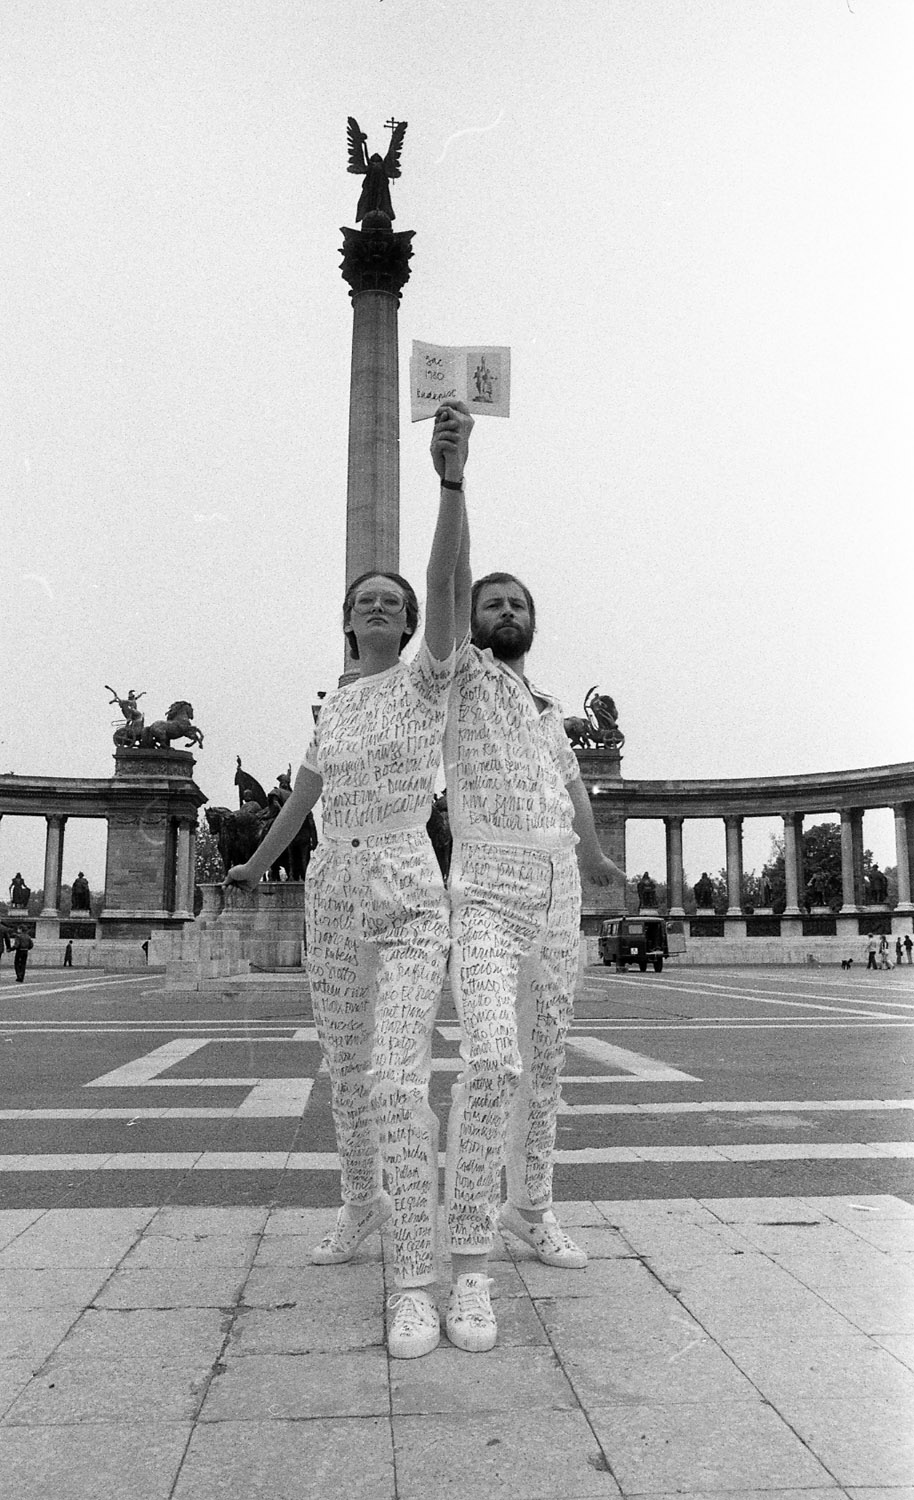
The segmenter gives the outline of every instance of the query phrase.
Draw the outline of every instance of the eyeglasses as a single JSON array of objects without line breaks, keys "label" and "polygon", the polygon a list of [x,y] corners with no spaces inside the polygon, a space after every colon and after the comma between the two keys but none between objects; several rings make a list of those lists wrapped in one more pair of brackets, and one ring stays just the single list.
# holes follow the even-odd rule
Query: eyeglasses
[{"label": "eyeglasses", "polygon": [[395,615],[406,608],[406,601],[402,594],[388,591],[377,593],[367,593],[359,592],[352,601],[352,610],[361,615],[368,615],[377,605],[386,613]]}]

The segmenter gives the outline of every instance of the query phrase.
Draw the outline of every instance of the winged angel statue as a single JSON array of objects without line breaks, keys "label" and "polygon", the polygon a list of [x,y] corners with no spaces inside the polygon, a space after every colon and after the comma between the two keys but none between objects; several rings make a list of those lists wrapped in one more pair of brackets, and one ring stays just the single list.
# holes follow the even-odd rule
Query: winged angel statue
[{"label": "winged angel statue", "polygon": [[400,154],[408,122],[393,123],[391,140],[385,158],[377,152],[369,156],[367,150],[367,135],[362,132],[356,120],[350,116],[347,122],[347,131],[349,151],[348,172],[365,176],[365,180],[357,206],[356,223],[366,220],[377,214],[383,215],[390,223],[395,217],[390,196],[389,181],[400,176]]}]

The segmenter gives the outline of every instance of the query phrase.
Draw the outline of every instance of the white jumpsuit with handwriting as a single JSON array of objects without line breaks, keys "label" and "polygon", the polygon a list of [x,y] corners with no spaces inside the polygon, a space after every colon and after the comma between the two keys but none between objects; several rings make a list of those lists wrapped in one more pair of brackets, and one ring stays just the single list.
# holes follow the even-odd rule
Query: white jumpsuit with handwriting
[{"label": "white jumpsuit with handwriting", "polygon": [[[581,893],[574,847],[573,806],[566,787],[580,772],[565,735],[560,705],[548,695],[528,687],[489,652],[465,643],[458,652],[445,744],[449,815],[454,841],[449,882],[452,913],[451,980],[462,1031],[463,1072],[454,1088],[447,1135],[446,1192],[448,1235],[452,1252],[483,1253],[492,1248],[502,1165],[506,1164],[508,1197],[519,1208],[548,1209],[552,1202],[552,1168],[565,1039],[571,1018],[578,957]],[[540,712],[531,693],[545,705]]]},{"label": "white jumpsuit with handwriting", "polygon": [[332,1108],[341,1167],[341,1201],[355,1207],[371,1204],[380,1193],[383,1163],[392,1200],[396,1280],[400,1286],[422,1286],[435,1280],[435,1231],[438,1191],[438,1125],[428,1102],[432,1037],[449,947],[447,904],[439,869],[426,829],[438,767],[454,658],[442,663],[432,658],[423,640],[414,659],[344,686],[327,695],[304,764],[322,777],[322,840],[310,863],[306,888],[309,981],[317,1031],[330,1074]]}]

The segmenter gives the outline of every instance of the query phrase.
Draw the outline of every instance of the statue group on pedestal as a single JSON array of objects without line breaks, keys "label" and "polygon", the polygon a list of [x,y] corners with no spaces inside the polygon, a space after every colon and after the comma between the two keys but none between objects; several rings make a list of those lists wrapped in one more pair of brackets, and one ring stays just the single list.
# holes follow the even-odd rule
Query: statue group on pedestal
[{"label": "statue group on pedestal", "polygon": [[113,736],[114,744],[120,748],[154,749],[167,748],[170,742],[184,737],[189,745],[203,745],[203,733],[192,723],[193,705],[185,700],[178,700],[169,706],[165,718],[146,724],[144,712],[139,708],[139,700],[146,692],[137,693],[131,688],[123,699],[108,685],[104,686],[113,695],[109,702],[118,704],[124,720],[116,728]]},{"label": "statue group on pedestal", "polygon": [[[239,807],[237,812],[225,807],[207,808],[205,814],[208,825],[216,840],[219,853],[226,872],[234,865],[246,862],[265,836],[282,807],[291,794],[291,769],[278,775],[276,785],[268,795],[259,782],[243,769],[239,756],[234,781],[239,790]],[[316,826],[313,815],[309,813],[296,836],[269,871],[270,880],[304,881],[311,855],[318,842]]]},{"label": "statue group on pedestal", "polygon": [[613,699],[608,695],[598,693],[596,685],[588,691],[584,701],[584,716],[569,716],[564,719],[564,728],[572,748],[618,750],[624,743],[625,738],[618,725],[618,713]]}]

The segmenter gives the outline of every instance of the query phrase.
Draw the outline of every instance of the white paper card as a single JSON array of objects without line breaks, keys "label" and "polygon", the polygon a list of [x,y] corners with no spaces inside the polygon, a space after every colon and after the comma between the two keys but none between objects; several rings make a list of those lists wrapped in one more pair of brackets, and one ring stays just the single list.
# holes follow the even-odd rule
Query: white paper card
[{"label": "white paper card", "polygon": [[465,402],[472,416],[484,415],[508,418],[510,402],[510,348],[503,346],[438,346],[413,340],[410,364],[411,418],[413,422],[433,417],[442,401],[459,400]]}]

